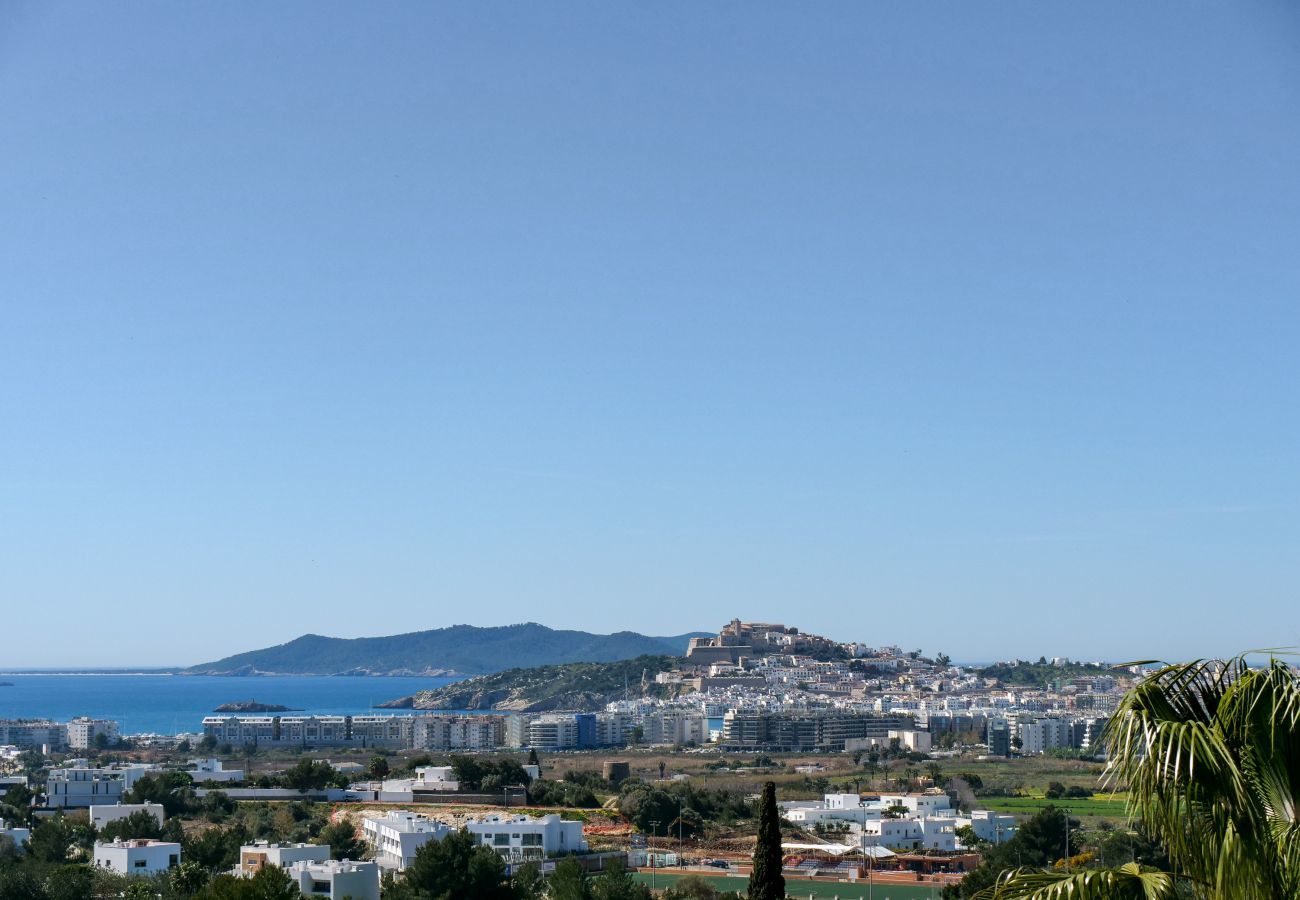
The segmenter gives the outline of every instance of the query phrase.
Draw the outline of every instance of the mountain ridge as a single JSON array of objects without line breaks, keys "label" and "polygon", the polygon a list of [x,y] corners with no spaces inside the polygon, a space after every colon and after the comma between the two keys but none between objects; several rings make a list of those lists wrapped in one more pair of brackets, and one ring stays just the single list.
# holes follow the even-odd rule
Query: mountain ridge
[{"label": "mountain ridge", "polygon": [[691,637],[708,635],[704,631],[670,636],[648,636],[626,630],[606,635],[573,630],[558,630],[532,622],[488,627],[458,625],[382,637],[338,638],[308,633],[282,644],[237,654],[182,670],[187,674],[258,675],[481,675],[512,669],[577,662],[609,662],[649,655],[683,655]]}]

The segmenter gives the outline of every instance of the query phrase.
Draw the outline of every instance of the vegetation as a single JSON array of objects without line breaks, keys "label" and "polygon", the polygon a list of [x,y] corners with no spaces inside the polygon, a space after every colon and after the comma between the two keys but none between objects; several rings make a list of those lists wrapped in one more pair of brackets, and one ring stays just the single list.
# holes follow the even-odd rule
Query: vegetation
[{"label": "vegetation", "polygon": [[630,778],[619,787],[618,811],[642,831],[648,833],[657,832],[664,836],[680,834],[684,838],[695,837],[703,831],[707,823],[732,824],[738,820],[752,818],[754,810],[744,793],[727,788],[709,789],[696,787],[688,782],[667,785],[653,784]]},{"label": "vegetation", "polygon": [[1136,861],[1111,869],[1078,868],[1071,859],[1050,871],[1013,867],[1011,857],[999,860],[1009,870],[979,896],[1004,900],[1032,900],[1142,897],[1151,900],[1188,896],[1201,900],[1264,900],[1300,896],[1300,695],[1300,680],[1290,667],[1275,659],[1261,669],[1251,669],[1242,656],[1225,661],[1205,660],[1166,666],[1127,692],[1105,738],[1109,757],[1108,780],[1127,785],[1129,809],[1143,832],[1159,842],[1170,861],[1163,871],[1146,869]]},{"label": "vegetation", "polygon": [[600,800],[591,789],[580,784],[564,781],[538,780],[531,785],[528,792],[530,803],[550,807],[596,808],[601,805]]},{"label": "vegetation", "polygon": [[688,876],[679,880],[660,895],[665,900],[733,900],[740,900],[740,895],[733,892],[723,892],[714,887],[706,880],[698,876]]},{"label": "vegetation", "polygon": [[[672,669],[676,662],[674,657],[662,655],[645,655],[631,659],[609,662],[585,662],[512,669],[478,677],[406,698],[406,704],[423,709],[475,709],[498,708],[518,711],[551,709],[598,710],[631,687],[640,695],[643,675],[652,675]],[[646,687],[650,697],[664,694],[664,687],[652,682]]]},{"label": "vegetation", "polygon": [[511,758],[488,759],[464,755],[453,755],[451,759],[453,774],[462,789],[472,791],[487,791],[496,790],[506,786],[529,785],[530,777],[518,762]]},{"label": "vegetation", "polygon": [[776,802],[775,784],[770,781],[764,785],[759,808],[759,823],[757,841],[753,855],[753,863],[748,885],[748,900],[784,900],[786,895],[784,877],[782,871],[783,859],[779,812]]},{"label": "vegetation", "polygon": [[358,860],[368,858],[370,854],[369,845],[358,836],[356,828],[349,819],[343,818],[337,822],[333,822],[322,828],[316,839],[315,843],[330,846],[331,858],[337,860]]},{"label": "vegetation", "polygon": [[999,663],[973,671],[978,677],[996,680],[999,685],[1009,686],[1038,687],[1047,686],[1058,680],[1107,674],[1115,675],[1113,668],[1098,664],[1066,661],[1061,665],[1054,665],[1041,656],[1037,662],[1019,660],[1014,663]]},{"label": "vegetation", "polygon": [[403,879],[386,887],[384,900],[454,900],[473,897],[477,900],[532,900],[537,883],[533,874],[526,875],[523,881],[508,874],[503,859],[490,848],[478,844],[468,831],[460,830],[439,841],[431,841],[420,848]]},{"label": "vegetation", "polygon": [[534,623],[484,628],[465,625],[384,637],[344,639],[308,634],[278,646],[240,654],[190,668],[191,674],[250,674],[256,671],[295,674],[367,673],[372,674],[423,673],[434,669],[477,675],[499,671],[501,659],[529,667],[583,661],[606,662],[648,655],[683,655],[693,634],[658,638],[629,632],[602,635],[570,630],[556,630]]},{"label": "vegetation", "polygon": [[994,885],[1006,870],[1023,867],[1048,867],[1066,853],[1067,821],[1070,828],[1077,829],[1078,821],[1069,822],[1065,813],[1057,807],[1047,807],[1020,825],[1013,837],[986,850],[978,867],[967,875],[958,886],[951,886],[944,891],[945,898],[969,898]]}]

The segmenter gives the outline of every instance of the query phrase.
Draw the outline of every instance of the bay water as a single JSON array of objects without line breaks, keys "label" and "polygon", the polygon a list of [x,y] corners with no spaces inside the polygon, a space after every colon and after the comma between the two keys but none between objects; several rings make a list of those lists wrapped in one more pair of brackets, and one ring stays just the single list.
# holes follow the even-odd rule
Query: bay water
[{"label": "bay water", "polygon": [[458,681],[455,677],[307,676],[222,676],[112,673],[108,674],[67,673],[63,674],[19,672],[0,675],[0,701],[0,719],[47,718],[62,722],[80,715],[117,720],[123,734],[170,734],[200,732],[202,719],[222,704],[249,700],[291,707],[295,714],[362,714],[373,711],[376,704]]}]

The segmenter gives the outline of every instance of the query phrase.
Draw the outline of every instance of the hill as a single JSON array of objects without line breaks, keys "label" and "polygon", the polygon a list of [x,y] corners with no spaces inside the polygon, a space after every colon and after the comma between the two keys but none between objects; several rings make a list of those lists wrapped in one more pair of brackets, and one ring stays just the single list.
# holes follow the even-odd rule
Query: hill
[{"label": "hill", "polygon": [[282,645],[246,652],[184,670],[189,674],[253,675],[258,674],[344,674],[355,675],[486,674],[512,667],[528,667],[575,662],[606,662],[648,655],[682,656],[693,633],[666,637],[647,636],[628,631],[605,635],[568,630],[556,630],[534,623],[485,628],[463,625],[385,637],[344,639],[308,634]]},{"label": "hill", "polygon": [[1058,666],[1041,659],[1036,663],[1021,659],[1015,663],[1000,663],[980,669],[974,670],[973,674],[983,678],[995,679],[1000,686],[1045,687],[1059,681],[1068,681],[1075,678],[1102,675],[1127,675],[1122,672],[1118,673],[1107,665],[1066,661]]},{"label": "hill", "polygon": [[[652,681],[654,674],[672,669],[678,660],[673,656],[647,655],[628,660],[592,663],[576,663],[512,669],[471,679],[380,704],[383,708],[444,709],[493,709],[519,712],[561,709],[583,711],[602,710],[607,702],[623,697],[661,696],[667,688]],[[641,687],[643,675],[651,679],[644,694]]]}]

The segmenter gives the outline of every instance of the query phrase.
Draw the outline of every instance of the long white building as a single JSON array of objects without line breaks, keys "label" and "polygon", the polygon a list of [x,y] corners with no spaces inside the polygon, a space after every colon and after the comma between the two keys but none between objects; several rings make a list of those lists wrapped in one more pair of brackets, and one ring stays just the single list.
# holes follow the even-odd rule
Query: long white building
[{"label": "long white building", "polygon": [[165,822],[164,806],[156,803],[124,804],[119,802],[111,805],[97,804],[92,804],[89,809],[90,823],[98,830],[112,822],[124,819],[137,812],[147,812],[155,818],[161,827]]},{"label": "long white building", "polygon": [[559,815],[550,814],[537,818],[520,815],[493,815],[468,824],[467,828],[483,845],[491,848],[510,861],[537,860],[556,855],[587,852],[588,846],[583,836],[582,822],[562,820]]},{"label": "long white building", "polygon": [[412,812],[391,810],[381,817],[367,817],[363,819],[363,836],[376,850],[375,860],[381,867],[401,872],[411,864],[420,848],[431,841],[442,839],[455,830],[441,822]]},{"label": "long white building", "polygon": [[81,765],[52,770],[47,777],[46,790],[46,806],[52,808],[88,808],[94,805],[105,805],[119,802],[124,792],[130,790],[139,778],[155,770],[153,766],[142,764],[96,767]]}]

